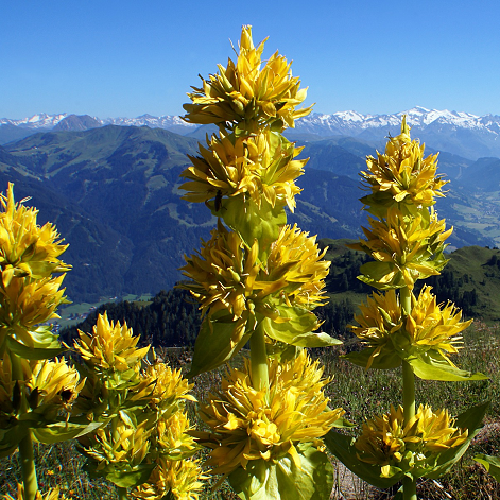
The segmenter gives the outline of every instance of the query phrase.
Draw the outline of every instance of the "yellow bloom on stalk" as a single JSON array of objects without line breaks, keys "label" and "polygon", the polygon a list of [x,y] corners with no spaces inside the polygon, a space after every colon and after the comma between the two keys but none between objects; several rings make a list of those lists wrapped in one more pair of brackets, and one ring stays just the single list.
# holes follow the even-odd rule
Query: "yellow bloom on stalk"
[{"label": "yellow bloom on stalk", "polygon": [[136,349],[139,337],[133,337],[133,328],[128,329],[125,323],[121,324],[108,321],[107,313],[99,314],[97,325],[94,326],[91,334],[87,334],[79,329],[80,340],[74,342],[74,348],[83,358],[87,362],[92,365],[97,369],[104,372],[123,371],[135,367],[146,354],[151,346]]},{"label": "yellow bloom on stalk", "polygon": [[172,461],[160,458],[157,465],[153,470],[148,482],[142,484],[136,489],[132,491],[132,497],[144,500],[160,500],[166,496],[170,490],[175,500],[199,500],[201,491],[203,487],[203,480],[207,478],[203,475],[199,460],[186,460]]},{"label": "yellow bloom on stalk", "polygon": [[412,307],[411,314],[407,317],[406,330],[410,336],[412,344],[424,349],[435,349],[453,366],[446,353],[457,353],[462,343],[461,341],[462,337],[453,337],[468,327],[472,322],[472,320],[461,322],[462,312],[456,308],[452,303],[437,305],[436,296],[431,293],[432,287],[425,286],[419,294],[417,299],[412,293]]},{"label": "yellow bloom on stalk", "polygon": [[403,410],[400,406],[397,411],[392,405],[390,412],[367,421],[362,428],[362,433],[356,441],[355,446],[358,451],[358,458],[363,462],[380,466],[382,470],[382,477],[389,475],[391,467],[395,467],[406,473],[417,468],[421,470],[434,467],[433,460],[436,454],[461,445],[467,440],[468,430],[454,427],[455,420],[449,416],[448,411],[444,409],[434,413],[426,404],[425,408],[421,403],[415,416],[404,426]]},{"label": "yellow bloom on stalk", "polygon": [[[446,225],[445,220],[438,221],[436,212],[431,209],[428,220],[420,215],[413,217],[407,216],[395,208],[387,211],[385,219],[368,218],[370,229],[362,228],[366,239],[348,246],[353,249],[363,251],[372,256],[377,262],[385,264],[376,266],[372,263],[366,263],[361,270],[367,275],[367,282],[378,289],[407,286],[411,291],[417,279],[425,278],[431,275],[438,275],[448,260],[443,257],[445,246],[444,241],[452,234],[452,228],[445,230]],[[374,269],[373,276],[369,276],[370,269]]]},{"label": "yellow bloom on stalk", "polygon": [[269,398],[266,397],[265,390],[257,391],[253,386],[251,372],[251,361],[245,360],[244,370],[230,369],[226,378],[222,380],[221,392],[209,395],[210,403],[202,406],[201,416],[212,432],[191,431],[200,443],[212,450],[207,464],[214,467],[212,474],[228,474],[240,466],[244,468],[249,461],[256,460],[272,461],[290,453],[295,464],[300,467],[296,444],[313,442],[317,446],[322,446],[322,438],[344,413],[342,409],[330,410],[322,388],[330,381],[322,378],[323,370],[317,361],[312,362],[304,349],[296,359],[283,364],[273,359],[269,365],[270,379]]},{"label": "yellow bloom on stalk", "polygon": [[145,378],[147,378],[154,382],[154,388],[150,396],[150,402],[155,406],[163,409],[173,404],[178,400],[184,400],[197,401],[192,395],[188,394],[192,389],[194,384],[188,382],[187,379],[183,378],[181,369],[173,369],[165,363],[155,363],[146,367],[143,374]]},{"label": "yellow bloom on stalk", "polygon": [[12,183],[8,183],[7,195],[0,193],[0,200],[3,210],[0,214],[0,268],[2,275],[2,282],[4,287],[8,286],[14,277],[48,278],[53,273],[70,271],[71,266],[65,263],[58,258],[66,249],[68,245],[64,245],[53,225],[48,223],[41,227],[37,225],[37,209],[23,206],[23,201],[15,203]]},{"label": "yellow bloom on stalk", "polygon": [[197,446],[195,445],[193,437],[187,432],[192,430],[188,416],[182,411],[177,411],[167,418],[161,417],[157,422],[157,443],[161,449],[161,453],[166,453],[172,458],[179,456],[192,454],[196,450]]},{"label": "yellow bloom on stalk", "polygon": [[[60,496],[59,494],[59,487],[54,487],[56,488],[51,489],[43,496],[37,489],[34,500],[65,500],[66,498],[63,492]],[[23,485],[18,483],[17,486],[17,495],[13,496],[9,494],[2,495],[2,500],[24,500],[24,490]]]},{"label": "yellow bloom on stalk", "polygon": [[201,156],[189,156],[193,164],[180,175],[189,180],[180,188],[189,192],[181,198],[190,202],[205,202],[217,196],[221,199],[225,196],[249,196],[259,208],[263,199],[273,207],[276,203],[287,204],[292,212],[295,207],[295,195],[301,190],[294,184],[294,179],[305,172],[303,168],[308,160],[294,160],[302,150],[285,139],[281,139],[271,132],[267,130],[254,136],[237,138],[233,135],[228,135],[221,131],[220,137],[212,136],[207,149],[200,145]]},{"label": "yellow bloom on stalk", "polygon": [[367,363],[365,368],[368,369],[376,358],[387,345],[393,349],[391,345],[392,337],[401,328],[402,324],[401,311],[398,297],[395,290],[391,289],[384,293],[375,293],[371,296],[368,296],[366,305],[362,303],[359,307],[361,312],[353,318],[358,322],[360,326],[356,326],[350,325],[349,327],[366,346],[375,348]]},{"label": "yellow bloom on stalk", "polygon": [[80,380],[80,373],[73,367],[68,365],[62,357],[61,360],[51,361],[45,360],[41,361],[37,361],[32,370],[32,375],[27,385],[32,395],[36,391],[37,398],[30,398],[30,403],[33,409],[37,408],[41,411],[49,411],[54,412],[61,408],[69,411],[72,404],[84,386],[85,380]]},{"label": "yellow bloom on stalk", "polygon": [[368,171],[361,173],[368,188],[372,190],[374,196],[368,204],[375,204],[389,197],[395,203],[403,203],[426,207],[434,204],[434,196],[445,196],[441,188],[449,182],[436,175],[437,163],[437,154],[424,157],[425,145],[420,145],[417,140],[411,140],[409,127],[406,122],[406,116],[403,116],[400,135],[396,137],[390,137],[386,145],[384,154],[377,153],[377,158],[368,155],[366,162]]},{"label": "yellow bloom on stalk", "polygon": [[212,237],[208,242],[203,241],[201,252],[185,259],[187,263],[182,269],[185,275],[193,281],[185,286],[200,303],[202,311],[210,315],[224,310],[237,325],[231,340],[236,345],[243,335],[245,325],[249,318],[257,313],[271,318],[275,321],[289,321],[285,318],[280,318],[273,305],[275,301],[282,301],[291,306],[301,306],[310,310],[324,304],[324,280],[328,274],[329,262],[321,260],[326,251],[319,252],[314,237],[308,237],[308,233],[301,232],[296,227],[284,226],[280,231],[277,241],[272,244],[266,268],[259,261],[259,247],[256,240],[250,250],[246,247],[237,233],[233,231],[229,231],[219,222],[218,230],[211,231]]},{"label": "yellow bloom on stalk", "polygon": [[[292,226],[285,226],[281,229],[278,238],[271,248],[267,265],[267,272],[270,279],[277,279],[281,278],[280,274],[283,273],[288,285],[281,294],[288,306],[295,306],[299,305],[310,309],[324,305],[326,300],[325,293],[325,280],[328,275],[330,265],[330,261],[324,260],[327,248],[320,252],[316,243],[316,236],[309,237],[309,232],[303,232],[296,225]],[[282,272],[286,269],[286,273]]]},{"label": "yellow bloom on stalk", "polygon": [[299,90],[299,77],[292,77],[290,63],[276,52],[264,65],[261,57],[265,40],[256,48],[253,43],[251,25],[243,25],[242,30],[237,63],[229,59],[226,68],[218,64],[219,72],[210,76],[208,81],[202,78],[203,84],[201,88],[193,87],[194,92],[187,94],[193,103],[183,105],[187,112],[185,121],[204,124],[211,123],[220,124],[245,122],[245,130],[250,133],[256,132],[265,124],[280,120],[293,128],[295,119],[309,115],[312,107],[295,110],[295,106],[300,104],[307,98],[307,88]]},{"label": "yellow bloom on stalk", "polygon": [[46,278],[35,280],[28,278],[13,278],[0,294],[0,349],[8,335],[13,335],[17,341],[29,347],[34,347],[36,335],[35,330],[36,326],[53,318],[59,317],[55,311],[60,304],[68,303],[64,295],[65,289],[59,289],[63,281],[65,275],[61,275],[55,278]]},{"label": "yellow bloom on stalk", "polygon": [[79,440],[85,448],[85,452],[98,463],[97,470],[104,469],[108,464],[117,465],[121,463],[125,466],[137,466],[143,461],[150,447],[149,437],[155,428],[148,429],[148,420],[145,420],[135,427],[128,416],[126,420],[121,416],[116,418],[108,425],[97,429],[93,434],[82,436]]}]

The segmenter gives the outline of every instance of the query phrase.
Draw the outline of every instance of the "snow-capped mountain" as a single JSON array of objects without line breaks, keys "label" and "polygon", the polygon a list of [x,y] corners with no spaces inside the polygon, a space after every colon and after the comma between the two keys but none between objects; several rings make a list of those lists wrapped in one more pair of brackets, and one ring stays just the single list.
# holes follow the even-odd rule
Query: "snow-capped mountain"
[{"label": "snow-capped mountain", "polygon": [[48,115],[46,114],[38,114],[29,118],[25,118],[17,120],[4,118],[0,119],[0,125],[11,125],[26,128],[50,128],[54,126],[69,115],[67,114]]},{"label": "snow-capped mountain", "polygon": [[432,124],[440,124],[452,127],[493,133],[498,134],[500,130],[500,116],[487,115],[482,117],[463,112],[444,110],[429,109],[421,107],[414,108],[390,115],[364,115],[352,110],[337,112],[330,115],[313,114],[298,121],[297,130],[302,130],[324,136],[341,133],[341,135],[352,135],[356,136],[368,130],[399,126],[403,115],[407,115],[407,123],[416,129],[424,130],[428,126]]},{"label": "snow-capped mountain", "polygon": [[[295,129],[289,130],[289,136],[307,134],[309,140],[326,138],[334,136],[349,136],[371,141],[383,141],[386,136],[398,134],[402,116],[407,114],[407,120],[413,130],[412,135],[427,143],[432,149],[450,152],[472,159],[487,156],[500,156],[500,116],[486,115],[481,117],[464,112],[430,109],[422,107],[415,107],[411,109],[388,115],[364,115],[352,110],[337,112],[329,115],[323,114],[313,114],[297,121]],[[157,117],[146,114],[136,118],[110,118],[102,119],[95,117],[60,114],[55,115],[40,114],[20,120],[0,119],[0,144],[40,131],[57,130],[79,131],[104,125],[139,126],[159,127],[183,135],[191,134],[198,126],[186,122],[177,116],[165,116]]]}]

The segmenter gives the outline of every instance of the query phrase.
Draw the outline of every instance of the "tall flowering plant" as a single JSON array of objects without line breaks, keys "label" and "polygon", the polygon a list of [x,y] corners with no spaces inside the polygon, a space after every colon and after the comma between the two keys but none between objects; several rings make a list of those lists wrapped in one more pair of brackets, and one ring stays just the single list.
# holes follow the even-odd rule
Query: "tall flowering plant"
[{"label": "tall flowering plant", "polygon": [[[65,272],[72,268],[59,258],[67,248],[52,224],[37,225],[37,210],[15,202],[13,185],[9,183],[6,195],[0,194],[0,268],[1,272],[0,289],[0,457],[19,452],[22,471],[22,485],[18,485],[17,500],[43,499],[38,486],[33,449],[33,441],[49,444],[77,438],[87,459],[86,469],[91,476],[105,478],[117,485],[120,498],[126,498],[130,492],[135,498],[153,500],[168,496],[175,500],[197,500],[202,477],[199,461],[189,459],[198,448],[189,432],[191,425],[185,411],[185,401],[194,399],[188,393],[192,386],[175,370],[147,355],[150,347],[137,348],[138,339],[127,326],[108,322],[106,315],[101,316],[91,334],[81,333],[74,349],[83,361],[81,365],[68,362],[61,354],[66,350],[47,323],[50,319],[58,317],[56,310],[60,304],[68,303],[61,288]],[[58,498],[58,489],[46,493],[43,498],[53,500]]]},{"label": "tall flowering plant", "polygon": [[78,436],[79,448],[87,459],[85,469],[92,478],[104,478],[117,486],[119,497],[123,499],[130,495],[137,499],[158,500],[167,496],[173,500],[198,500],[203,478],[199,461],[189,459],[198,449],[189,433],[192,428],[185,409],[186,401],[195,401],[189,392],[193,387],[182,376],[181,372],[158,360],[150,346],[137,348],[139,338],[124,324],[110,322],[105,313],[99,316],[97,324],[90,333],[80,332],[80,339],[75,341],[74,348],[83,361],[79,371],[85,375],[85,384],[74,404],[74,411],[85,418],[92,430],[83,435]]},{"label": "tall flowering plant", "polygon": [[361,173],[368,194],[361,198],[369,215],[367,228],[363,228],[365,238],[350,246],[371,256],[373,260],[362,265],[360,279],[379,291],[368,297],[355,318],[358,324],[351,327],[364,346],[361,351],[351,352],[346,356],[348,360],[367,369],[390,369],[402,367],[402,405],[366,422],[357,441],[331,431],[326,439],[330,450],[360,477],[384,489],[402,480],[401,498],[416,499],[416,479],[420,477],[435,478],[450,469],[465,451],[481,422],[487,405],[469,410],[455,419],[446,409],[434,411],[427,405],[415,406],[414,376],[427,380],[460,381],[486,379],[482,374],[472,374],[455,366],[450,357],[462,347],[460,334],[472,321],[461,322],[461,313],[452,303],[438,304],[430,286],[423,286],[419,293],[415,293],[415,281],[440,273],[447,261],[444,251],[452,229],[446,229],[445,220],[439,220],[434,207],[436,197],[444,196],[443,187],[448,183],[436,174],[437,155],[424,156],[425,146],[412,139],[404,116],[400,135],[389,138],[384,153],[367,157],[367,170]]},{"label": "tall flowering plant", "polygon": [[65,440],[85,431],[86,424],[71,420],[72,407],[84,384],[79,372],[63,358],[54,358],[65,350],[47,323],[50,319],[58,317],[56,310],[60,305],[68,302],[61,287],[66,273],[72,268],[60,258],[67,248],[51,222],[41,226],[37,224],[37,209],[25,207],[26,199],[16,203],[14,197],[14,186],[9,182],[6,194],[0,194],[0,269],[1,273],[0,288],[0,457],[19,451],[21,461],[23,486],[18,490],[25,500],[31,500],[39,495],[33,451],[33,440],[48,444]]},{"label": "tall flowering plant", "polygon": [[307,160],[296,159],[302,149],[286,139],[281,133],[298,118],[310,113],[311,108],[295,108],[306,99],[306,89],[299,89],[299,79],[293,76],[286,58],[276,53],[266,61],[262,60],[264,41],[254,47],[251,26],[243,26],[236,63],[230,60],[188,95],[192,102],[185,105],[187,122],[218,125],[219,131],[201,145],[199,156],[190,157],[192,164],[181,175],[186,179],[183,198],[189,202],[203,202],[219,220],[208,241],[203,241],[201,250],[187,258],[183,271],[189,281],[184,285],[199,302],[204,318],[195,346],[190,377],[217,367],[231,359],[249,342],[252,354],[242,368],[229,368],[220,391],[209,395],[208,401],[201,405],[201,415],[209,430],[192,432],[198,442],[209,448],[212,473],[222,474],[242,497],[247,499],[280,498],[329,498],[332,482],[332,470],[321,439],[331,427],[344,425],[342,409],[330,410],[323,389],[326,382],[318,362],[312,362],[303,348],[335,345],[341,343],[317,330],[321,325],[312,310],[325,303],[325,284],[329,263],[323,260],[314,238],[287,223],[286,207],[293,211],[299,190],[294,181],[302,173]]}]

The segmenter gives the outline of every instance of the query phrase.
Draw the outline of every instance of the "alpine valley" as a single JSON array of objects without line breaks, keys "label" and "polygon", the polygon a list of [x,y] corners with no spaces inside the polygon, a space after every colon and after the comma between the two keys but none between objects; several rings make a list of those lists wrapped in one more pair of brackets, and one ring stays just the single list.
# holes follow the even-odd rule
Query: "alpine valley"
[{"label": "alpine valley", "polygon": [[[15,183],[15,198],[33,197],[28,203],[37,207],[39,224],[50,220],[69,244],[64,260],[74,265],[65,282],[71,299],[77,302],[94,302],[103,297],[157,292],[172,287],[182,276],[178,269],[184,262],[183,256],[199,246],[200,238],[207,238],[216,221],[205,207],[181,201],[179,173],[190,164],[187,154],[197,155],[198,141],[204,142],[212,129],[208,126],[196,127],[176,117],[154,117],[147,115],[134,119],[100,119],[93,117],[61,114],[36,116],[22,120],[0,119],[0,190],[5,192],[8,181]],[[289,138],[306,146],[302,156],[310,157],[305,174],[296,181],[303,191],[297,198],[297,208],[288,220],[321,239],[359,238],[366,215],[358,199],[362,196],[359,175],[365,164],[365,156],[382,149],[386,136],[398,134],[402,114],[407,114],[413,136],[427,144],[426,154],[440,151],[438,171],[451,181],[447,197],[437,200],[436,210],[455,229],[449,241],[451,249],[473,245],[499,247],[500,235],[500,116],[479,117],[465,113],[415,108],[395,115],[363,116],[353,111],[311,116],[298,121],[296,128],[286,131]]]}]

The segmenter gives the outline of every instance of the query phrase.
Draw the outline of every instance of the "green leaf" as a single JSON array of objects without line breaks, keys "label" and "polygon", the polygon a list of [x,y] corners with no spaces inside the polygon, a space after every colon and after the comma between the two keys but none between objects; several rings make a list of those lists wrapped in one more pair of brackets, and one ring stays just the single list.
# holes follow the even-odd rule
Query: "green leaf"
[{"label": "green leaf", "polygon": [[480,373],[472,374],[455,366],[450,365],[448,361],[436,350],[432,350],[424,351],[415,349],[413,355],[407,359],[413,368],[415,375],[424,380],[459,381],[465,381],[484,380],[488,377]]},{"label": "green leaf", "polygon": [[12,417],[0,416],[0,458],[3,458],[11,454],[16,450],[19,443],[30,431],[30,421],[20,421]]},{"label": "green leaf", "polygon": [[[108,464],[98,470],[98,463],[94,460],[86,462],[84,468],[92,479],[103,478],[111,482],[117,486],[125,488],[135,487],[147,481],[150,477],[152,471],[156,465],[155,463],[149,464],[142,464],[132,467],[127,464]],[[123,466],[123,469],[116,469],[117,465]]]},{"label": "green leaf", "polygon": [[354,445],[355,439],[332,430],[330,430],[324,439],[325,444],[332,454],[334,454],[346,467],[363,480],[379,488],[388,488],[400,481],[404,475],[402,471],[397,472],[390,478],[380,477],[381,471],[380,466],[372,465],[360,461],[357,456],[357,451]]},{"label": "green leaf", "polygon": [[300,467],[296,466],[289,454],[276,460],[267,462],[263,460],[249,462],[245,469],[239,468],[229,475],[228,479],[230,484],[243,500],[287,500],[291,499],[298,500],[322,500],[330,498],[333,482],[333,469],[326,453],[319,451],[309,443],[297,445],[297,450],[300,461]]},{"label": "green leaf", "polygon": [[262,199],[260,209],[251,198],[243,201],[243,195],[241,196],[229,197],[224,203],[223,208],[216,215],[223,218],[224,222],[239,234],[245,243],[250,247],[254,244],[254,240],[257,239],[259,243],[260,255],[261,260],[265,261],[267,254],[272,243],[278,238],[280,227],[286,224],[287,218],[283,205],[277,203],[274,207],[266,201]]},{"label": "green leaf", "polygon": [[[392,369],[401,365],[401,358],[391,349],[382,349],[378,355],[374,359],[370,367],[376,369]],[[360,351],[353,351],[342,357],[359,366],[366,367],[369,360],[375,350],[374,346],[369,348],[366,348]]]},{"label": "green leaf", "polygon": [[300,347],[323,347],[342,344],[340,340],[334,339],[324,332],[315,332],[311,331],[316,327],[317,323],[316,315],[312,312],[304,308],[298,307],[276,306],[275,309],[279,314],[280,318],[287,318],[287,321],[277,323],[267,316],[264,320],[264,329],[267,335],[274,340],[287,344],[294,345]]},{"label": "green leaf", "polygon": [[436,462],[436,466],[431,472],[426,474],[426,477],[430,479],[436,479],[450,470],[454,464],[461,458],[469,446],[472,439],[476,436],[481,425],[485,414],[489,405],[489,401],[476,407],[471,408],[459,415],[456,419],[455,426],[464,429],[468,429],[468,436],[465,442],[460,447],[453,447],[438,455]]},{"label": "green leaf", "polygon": [[493,456],[484,454],[478,454],[472,458],[483,465],[490,474],[500,483],[500,457]]},{"label": "green leaf", "polygon": [[251,337],[251,332],[245,333],[237,344],[231,347],[231,338],[235,330],[240,327],[240,323],[231,321],[227,315],[228,321],[224,321],[224,317],[215,318],[216,314],[209,317],[205,317],[198,335],[196,339],[191,370],[187,376],[190,378],[213,369],[226,362],[239,352],[239,351]]},{"label": "green leaf", "polygon": [[54,424],[39,428],[33,429],[33,433],[38,441],[44,444],[52,444],[72,439],[83,435],[92,432],[104,424],[98,422],[85,425],[79,425],[63,422],[60,423]]},{"label": "green leaf", "polygon": [[58,340],[58,336],[50,331],[50,327],[40,327],[30,333],[34,343],[33,347],[29,347],[8,336],[6,340],[6,344],[8,349],[23,359],[34,360],[41,360],[54,358],[56,356],[67,350],[67,349],[61,346],[61,344]]},{"label": "green leaf", "polygon": [[382,281],[383,278],[394,270],[394,264],[390,262],[369,261],[371,262],[364,263],[360,268],[361,276],[357,277],[370,286],[380,290],[386,290],[394,288],[401,288],[406,286],[401,272],[396,273],[396,274],[390,282],[386,282]]}]

